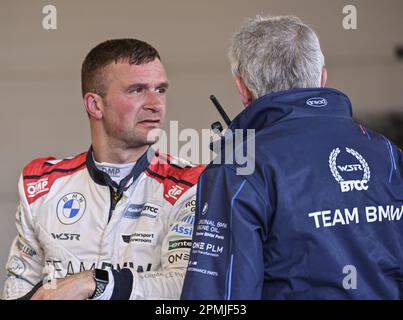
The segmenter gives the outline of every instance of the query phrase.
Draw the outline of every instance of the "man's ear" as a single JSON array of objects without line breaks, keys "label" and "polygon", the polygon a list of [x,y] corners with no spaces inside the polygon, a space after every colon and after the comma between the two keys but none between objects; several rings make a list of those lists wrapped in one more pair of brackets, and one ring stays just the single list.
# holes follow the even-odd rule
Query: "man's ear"
[{"label": "man's ear", "polygon": [[253,100],[253,96],[252,94],[245,84],[243,80],[240,76],[235,76],[235,80],[236,86],[240,96],[242,102],[245,107],[247,107]]},{"label": "man's ear", "polygon": [[321,77],[321,87],[325,87],[326,86],[327,78],[327,71],[325,67],[323,67]]},{"label": "man's ear", "polygon": [[102,119],[103,115],[103,107],[104,107],[102,99],[99,95],[91,92],[87,92],[84,96],[84,104],[87,112],[90,117],[95,119],[98,120]]}]

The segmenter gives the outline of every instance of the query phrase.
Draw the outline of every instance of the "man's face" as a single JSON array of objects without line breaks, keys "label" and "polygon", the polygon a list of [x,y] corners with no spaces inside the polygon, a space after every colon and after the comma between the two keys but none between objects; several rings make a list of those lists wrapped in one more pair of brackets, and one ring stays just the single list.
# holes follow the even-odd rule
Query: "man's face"
[{"label": "man's face", "polygon": [[127,62],[111,63],[105,70],[107,89],[107,93],[103,100],[104,107],[103,120],[105,131],[107,135],[108,142],[125,149],[136,148],[151,144],[156,141],[148,141],[147,136],[150,130],[161,127],[165,117],[166,109],[166,91],[168,87],[168,82],[164,68],[159,59],[156,59],[151,62],[140,65],[131,65]]}]

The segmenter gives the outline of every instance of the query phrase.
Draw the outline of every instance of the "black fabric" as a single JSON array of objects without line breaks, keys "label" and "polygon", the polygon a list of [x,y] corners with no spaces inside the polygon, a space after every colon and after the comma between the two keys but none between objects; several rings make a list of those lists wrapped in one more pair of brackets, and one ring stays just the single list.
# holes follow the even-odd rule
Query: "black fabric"
[{"label": "black fabric", "polygon": [[143,171],[145,171],[149,164],[147,157],[149,150],[146,151],[137,161],[132,170],[125,178],[121,180],[120,184],[118,186],[109,176],[109,175],[96,167],[93,157],[93,150],[92,145],[87,154],[86,164],[88,170],[91,177],[96,183],[101,185],[113,187],[118,190],[118,195],[129,188],[131,184],[127,185],[128,181],[133,178],[132,183],[136,180]]},{"label": "black fabric", "polygon": [[133,281],[133,275],[129,268],[124,268],[119,271],[113,270],[112,271],[114,279],[114,287],[112,295],[110,299],[111,300],[128,300],[130,297],[132,289]]}]

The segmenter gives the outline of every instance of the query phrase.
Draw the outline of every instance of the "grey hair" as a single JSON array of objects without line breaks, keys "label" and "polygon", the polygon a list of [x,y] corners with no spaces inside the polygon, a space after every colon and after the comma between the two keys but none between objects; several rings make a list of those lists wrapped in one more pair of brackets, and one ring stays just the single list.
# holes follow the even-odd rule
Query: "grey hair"
[{"label": "grey hair", "polygon": [[230,60],[233,76],[240,76],[253,95],[255,99],[269,93],[297,88],[320,87],[322,70],[325,62],[318,38],[314,31],[295,16],[262,17],[258,15],[254,19],[249,19],[233,37],[228,56]]}]

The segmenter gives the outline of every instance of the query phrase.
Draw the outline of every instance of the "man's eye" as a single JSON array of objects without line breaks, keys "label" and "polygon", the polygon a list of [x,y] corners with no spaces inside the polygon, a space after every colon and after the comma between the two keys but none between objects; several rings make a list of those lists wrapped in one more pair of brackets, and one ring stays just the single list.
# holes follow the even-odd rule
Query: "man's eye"
[{"label": "man's eye", "polygon": [[157,88],[156,91],[157,92],[162,94],[166,93],[167,89],[166,87],[159,87],[161,88]]},{"label": "man's eye", "polygon": [[139,94],[143,92],[144,90],[144,88],[140,87],[136,87],[129,90],[130,94],[131,93]]}]

